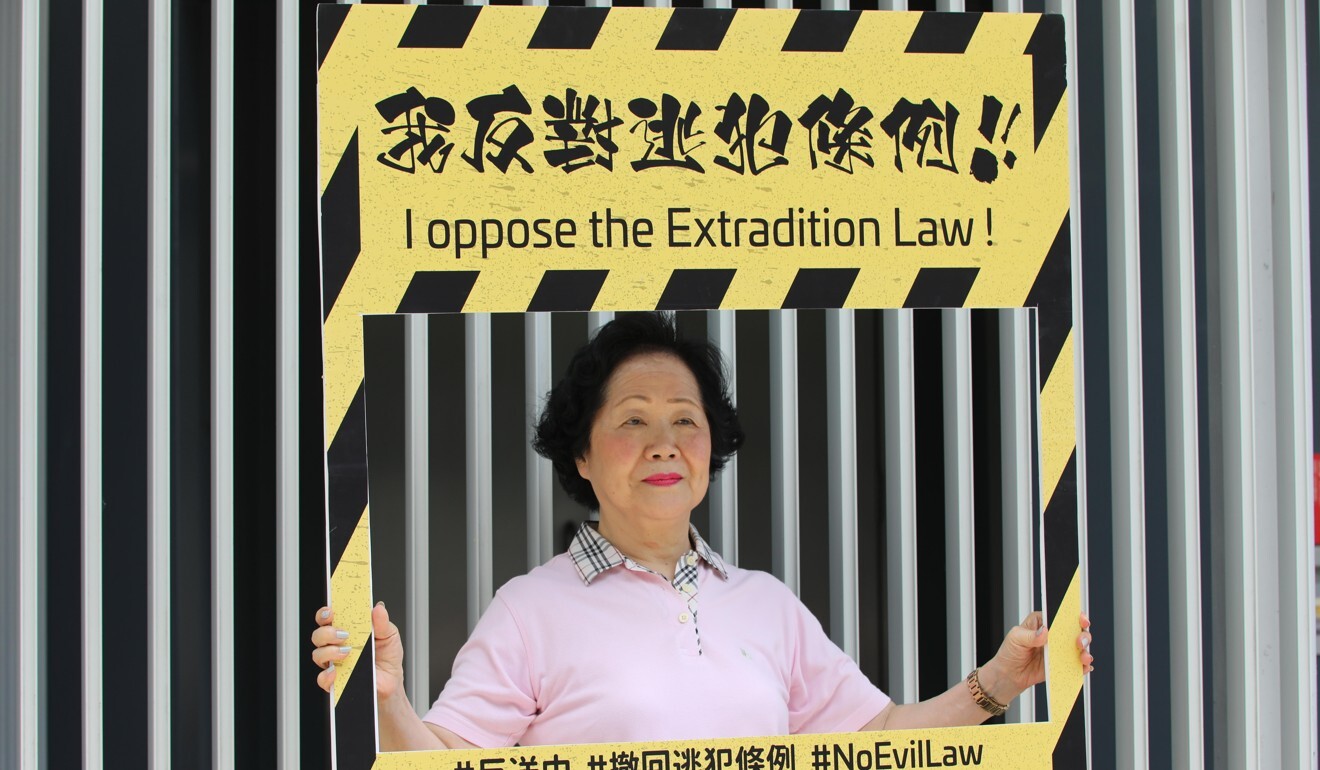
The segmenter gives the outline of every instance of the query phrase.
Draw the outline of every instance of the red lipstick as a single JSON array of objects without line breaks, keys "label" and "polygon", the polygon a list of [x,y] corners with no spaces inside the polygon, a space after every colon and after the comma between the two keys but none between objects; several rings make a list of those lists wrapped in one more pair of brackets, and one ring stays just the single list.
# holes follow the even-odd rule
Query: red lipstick
[{"label": "red lipstick", "polygon": [[679,474],[675,473],[657,473],[645,478],[643,482],[657,486],[671,486],[681,481],[683,477]]}]

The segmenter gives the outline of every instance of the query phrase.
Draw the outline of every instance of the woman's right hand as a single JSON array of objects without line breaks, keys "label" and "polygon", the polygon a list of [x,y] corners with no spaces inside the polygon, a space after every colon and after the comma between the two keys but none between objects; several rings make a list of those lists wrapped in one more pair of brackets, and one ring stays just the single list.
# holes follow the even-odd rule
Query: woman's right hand
[{"label": "woman's right hand", "polygon": [[[389,619],[388,613],[383,603],[378,603],[372,610],[373,642],[375,646],[375,666],[377,698],[383,700],[403,692],[403,648],[398,628]],[[310,637],[314,648],[311,659],[323,670],[317,675],[317,684],[324,690],[329,692],[336,676],[334,664],[347,656],[351,650],[346,645],[348,633],[334,626],[334,613],[330,608],[324,607],[316,612],[317,627]]]}]

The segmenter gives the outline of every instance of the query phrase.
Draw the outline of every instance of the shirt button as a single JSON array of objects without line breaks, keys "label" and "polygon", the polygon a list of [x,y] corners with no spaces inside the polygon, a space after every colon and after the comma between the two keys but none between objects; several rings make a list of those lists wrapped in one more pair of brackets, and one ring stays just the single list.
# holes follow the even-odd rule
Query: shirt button
[{"label": "shirt button", "polygon": [[686,612],[678,615],[678,622],[682,624],[688,623],[690,619],[690,615]]},{"label": "shirt button", "polygon": [[695,553],[689,552],[686,556],[685,560],[687,565],[691,566],[695,566],[697,562],[697,557]]},{"label": "shirt button", "polygon": [[687,583],[682,586],[682,593],[690,595],[696,591],[694,587],[691,583]]}]

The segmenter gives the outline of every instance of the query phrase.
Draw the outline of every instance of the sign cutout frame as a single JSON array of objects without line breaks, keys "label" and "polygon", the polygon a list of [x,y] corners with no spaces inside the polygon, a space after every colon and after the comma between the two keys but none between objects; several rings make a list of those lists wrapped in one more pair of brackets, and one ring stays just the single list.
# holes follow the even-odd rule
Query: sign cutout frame
[{"label": "sign cutout frame", "polygon": [[[934,767],[931,746],[985,744],[983,767],[1073,767],[1086,763],[1081,671],[1069,622],[1081,609],[1067,111],[1063,20],[1051,15],[612,8],[327,5],[318,14],[318,138],[327,494],[327,574],[337,625],[349,631],[353,653],[339,664],[331,702],[336,763],[343,768],[495,767],[506,751],[377,753],[369,617],[371,603],[362,314],[579,310],[952,307],[1037,309],[1043,569],[1050,635],[1048,723],[764,739],[805,765],[821,744],[864,752],[879,767],[881,743]],[[584,769],[605,746],[553,746],[543,770]],[[669,758],[697,741],[628,745]],[[591,90],[613,103],[609,112],[582,118]],[[716,750],[756,744],[759,739],[699,742]]]}]

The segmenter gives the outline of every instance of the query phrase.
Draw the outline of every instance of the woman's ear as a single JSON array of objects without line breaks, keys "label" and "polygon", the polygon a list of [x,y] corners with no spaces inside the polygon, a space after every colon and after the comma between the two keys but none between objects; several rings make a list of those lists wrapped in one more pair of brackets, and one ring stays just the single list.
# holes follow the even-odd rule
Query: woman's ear
[{"label": "woman's ear", "polygon": [[590,481],[589,468],[586,456],[579,456],[575,461],[579,476],[585,480]]}]

